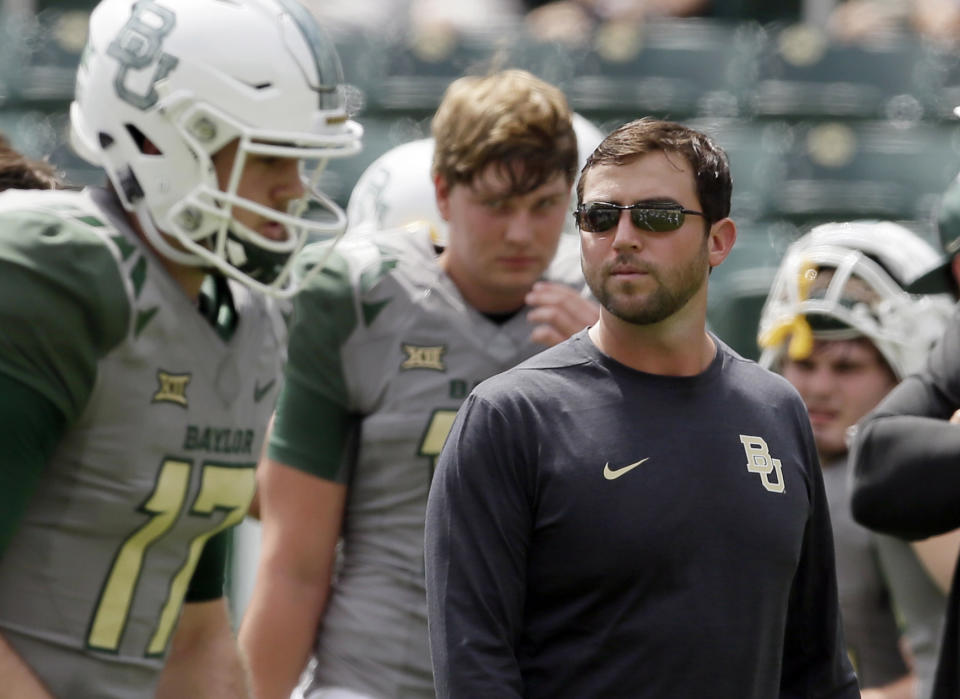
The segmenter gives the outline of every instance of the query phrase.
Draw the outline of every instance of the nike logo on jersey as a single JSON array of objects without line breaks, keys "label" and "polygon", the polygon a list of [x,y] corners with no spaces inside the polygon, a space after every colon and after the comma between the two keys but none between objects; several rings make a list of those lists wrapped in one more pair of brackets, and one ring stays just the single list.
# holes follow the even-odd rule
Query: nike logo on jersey
[{"label": "nike logo on jersey", "polygon": [[254,392],[254,402],[259,403],[275,384],[276,379],[273,379],[261,387],[258,382],[255,383]]},{"label": "nike logo on jersey", "polygon": [[605,465],[603,471],[604,477],[608,480],[614,480],[620,477],[647,461],[651,457],[648,457],[634,463],[617,469],[611,469],[608,462]]}]

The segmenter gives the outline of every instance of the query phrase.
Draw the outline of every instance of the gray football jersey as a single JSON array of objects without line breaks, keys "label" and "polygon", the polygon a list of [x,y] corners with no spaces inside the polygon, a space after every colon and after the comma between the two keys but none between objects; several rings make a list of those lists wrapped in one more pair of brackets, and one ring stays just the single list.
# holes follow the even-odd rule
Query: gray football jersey
[{"label": "gray football jersey", "polygon": [[[98,191],[91,193],[24,193],[0,197],[0,259],[12,273],[0,278],[4,293],[33,301],[18,319],[15,303],[4,308],[5,325],[0,342],[0,370],[42,391],[67,417],[67,431],[50,462],[0,565],[0,631],[57,697],[151,697],[195,567],[207,539],[242,519],[255,490],[254,469],[279,385],[285,340],[283,322],[271,303],[231,282],[238,323],[231,337],[219,334],[131,231],[111,195]],[[32,274],[17,275],[18,264]]]},{"label": "gray football jersey", "polygon": [[882,571],[890,588],[912,662],[912,668],[916,678],[916,699],[930,699],[933,692],[937,663],[939,657],[948,598],[935,584],[920,562],[909,541],[875,533],[876,545]]},{"label": "gray football jersey", "polygon": [[[292,332],[287,384],[326,401],[333,401],[360,418],[358,445],[338,474],[317,474],[349,483],[340,565],[318,634],[312,670],[314,686],[343,686],[381,697],[434,697],[427,641],[423,556],[425,506],[436,459],[463,399],[477,383],[544,349],[530,342],[526,308],[499,324],[468,306],[451,280],[439,269],[427,227],[414,227],[341,242],[319,277],[299,294]],[[577,239],[564,237],[558,255],[545,277],[583,290]],[[304,253],[307,263],[322,253],[322,247]]]},{"label": "gray football jersey", "polygon": [[847,648],[862,687],[867,688],[883,686],[900,678],[909,672],[900,649],[900,631],[889,584],[880,564],[876,535],[854,521],[851,515],[847,465],[845,458],[823,463],[823,475],[835,544],[838,593]]}]

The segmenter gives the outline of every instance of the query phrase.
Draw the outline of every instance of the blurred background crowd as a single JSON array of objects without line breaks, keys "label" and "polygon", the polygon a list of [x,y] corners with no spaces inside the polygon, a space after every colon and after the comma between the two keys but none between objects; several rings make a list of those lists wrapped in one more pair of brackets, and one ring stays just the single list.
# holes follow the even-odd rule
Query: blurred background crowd
[{"label": "blurred background crowd", "polygon": [[[729,153],[734,179],[733,216],[740,226],[740,239],[730,259],[714,274],[709,319],[714,330],[742,354],[756,358],[756,320],[778,263],[788,244],[814,223],[870,217],[899,221],[936,244],[934,219],[941,194],[960,168],[960,121],[951,110],[960,103],[960,2],[953,0],[562,0],[555,2],[509,0],[308,0],[306,4],[322,17],[340,52],[352,111],[366,129],[362,155],[333,162],[320,186],[344,206],[358,177],[373,160],[394,146],[429,135],[429,121],[446,86],[461,74],[520,66],[564,89],[573,108],[605,132],[625,121],[645,114],[679,121],[712,134]],[[92,0],[0,0],[0,130],[27,156],[48,158],[74,185],[100,181],[102,176],[72,154],[66,142],[67,111]]]}]

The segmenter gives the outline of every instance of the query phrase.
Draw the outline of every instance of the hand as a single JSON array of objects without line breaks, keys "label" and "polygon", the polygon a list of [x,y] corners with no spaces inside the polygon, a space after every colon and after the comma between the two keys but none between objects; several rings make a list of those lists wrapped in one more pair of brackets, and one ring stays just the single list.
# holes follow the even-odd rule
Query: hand
[{"label": "hand", "polygon": [[585,298],[576,290],[568,286],[552,282],[537,282],[525,298],[525,302],[534,309],[527,314],[527,320],[534,328],[529,338],[534,342],[546,346],[555,345],[588,326],[595,324],[599,318],[600,308],[596,302]]},{"label": "hand", "polygon": [[960,409],[954,412],[949,421],[952,424],[960,424]]}]

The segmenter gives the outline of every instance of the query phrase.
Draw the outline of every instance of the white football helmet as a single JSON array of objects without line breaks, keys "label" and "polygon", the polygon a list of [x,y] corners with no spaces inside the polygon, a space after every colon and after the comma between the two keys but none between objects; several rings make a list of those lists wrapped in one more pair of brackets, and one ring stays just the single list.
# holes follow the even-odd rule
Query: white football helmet
[{"label": "white football helmet", "polygon": [[935,263],[939,256],[930,245],[909,230],[895,223],[880,221],[855,221],[847,223],[829,223],[815,227],[789,247],[779,267],[759,321],[758,342],[762,351],[759,363],[768,368],[778,364],[786,352],[792,359],[804,359],[812,353],[814,339],[844,339],[865,335],[878,348],[899,380],[921,368],[930,348],[943,332],[953,304],[947,294],[921,296],[908,294],[903,288],[904,284]]},{"label": "white football helmet", "polygon": [[435,243],[442,244],[446,240],[447,226],[437,207],[431,171],[434,143],[432,137],[403,143],[385,152],[370,164],[359,177],[350,194],[346,211],[350,234],[383,231],[422,221],[428,225]]},{"label": "white football helmet", "polygon": [[[351,232],[361,233],[402,227],[415,222],[425,222],[429,225],[434,241],[439,245],[445,244],[447,237],[447,225],[437,208],[431,170],[434,146],[432,137],[404,143],[387,151],[371,163],[358,179],[348,200],[347,215]],[[572,121],[578,145],[578,167],[582,168],[587,158],[604,138],[604,134],[591,122],[580,114],[574,114]],[[571,201],[571,212],[576,203]]]},{"label": "white football helmet", "polygon": [[[294,292],[289,273],[293,255],[309,238],[339,236],[345,228],[345,213],[315,185],[328,158],[349,156],[359,151],[362,128],[349,119],[344,106],[341,65],[332,42],[322,31],[313,16],[295,0],[103,0],[91,14],[88,41],[78,70],[75,99],[70,108],[72,146],[83,158],[105,169],[127,210],[135,213],[152,246],[178,264],[212,267],[261,291],[284,297]],[[283,213],[238,196],[236,190],[248,155],[298,159],[307,194]],[[288,238],[275,241],[232,219],[234,208],[250,211],[284,225]],[[239,146],[226,191],[219,188],[211,156],[236,139]],[[143,151],[146,138],[160,153]]]}]

